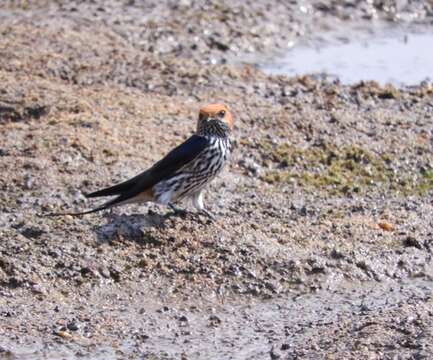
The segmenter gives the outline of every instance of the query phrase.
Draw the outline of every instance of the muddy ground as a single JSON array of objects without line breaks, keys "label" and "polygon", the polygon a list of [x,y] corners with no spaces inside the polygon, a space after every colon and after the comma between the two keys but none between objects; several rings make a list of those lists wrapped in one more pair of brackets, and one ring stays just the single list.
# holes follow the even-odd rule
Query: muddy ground
[{"label": "muddy ground", "polygon": [[[0,359],[318,359],[409,359],[432,358],[433,350],[432,316],[433,176],[433,86],[427,82],[411,88],[380,87],[374,80],[346,86],[314,76],[270,77],[240,60],[265,57],[283,51],[291,42],[356,26],[366,30],[388,21],[404,27],[411,25],[432,27],[433,7],[432,1],[259,1],[255,2],[189,1],[41,1],[2,2],[0,6],[0,124]],[[206,203],[219,219],[214,223],[193,215],[181,217],[166,216],[168,209],[155,205],[131,206],[84,217],[45,218],[43,214],[95,206],[81,194],[122,180],[143,170],[192,133],[199,106],[216,101],[226,103],[235,114],[234,152],[230,165],[206,192]]]}]

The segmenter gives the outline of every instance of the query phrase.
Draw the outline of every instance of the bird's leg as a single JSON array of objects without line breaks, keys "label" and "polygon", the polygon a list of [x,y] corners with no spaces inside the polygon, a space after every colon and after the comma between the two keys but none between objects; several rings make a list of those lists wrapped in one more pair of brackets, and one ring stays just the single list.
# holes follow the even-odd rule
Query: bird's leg
[{"label": "bird's leg", "polygon": [[201,211],[201,213],[208,217],[211,221],[216,221],[216,217],[209,211],[203,208]]},{"label": "bird's leg", "polygon": [[106,215],[107,217],[112,219],[114,216],[114,212],[113,207],[109,207],[106,213]]},{"label": "bird's leg", "polygon": [[187,213],[187,211],[183,209],[181,209],[175,206],[174,204],[170,203],[168,205],[171,210],[173,211],[173,215],[180,216],[185,216]]},{"label": "bird's leg", "polygon": [[208,217],[211,221],[215,221],[216,219],[214,215],[210,212],[204,208],[203,197],[201,190],[200,192],[195,193],[193,197],[193,206],[197,209],[199,214],[202,214]]}]

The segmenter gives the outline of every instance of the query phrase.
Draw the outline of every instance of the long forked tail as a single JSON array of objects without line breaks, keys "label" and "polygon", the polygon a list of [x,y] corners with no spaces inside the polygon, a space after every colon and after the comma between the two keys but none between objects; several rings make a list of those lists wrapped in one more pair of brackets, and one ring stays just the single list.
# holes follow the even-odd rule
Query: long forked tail
[{"label": "long forked tail", "polygon": [[86,211],[80,212],[72,212],[58,213],[54,213],[44,214],[45,217],[68,216],[80,216],[89,214],[101,211],[112,207],[118,204],[124,200],[118,198],[121,198],[119,197],[105,203],[98,207],[97,208]]},{"label": "long forked tail", "polygon": [[151,175],[148,170],[131,179],[111,187],[96,191],[88,194],[84,194],[86,198],[100,197],[105,196],[112,196],[116,195],[118,196],[94,209],[82,212],[72,213],[74,212],[58,213],[51,213],[44,216],[64,216],[68,215],[73,216],[79,216],[97,212],[103,210],[110,208],[117,205],[128,204],[126,203],[134,202],[134,200],[138,195],[142,194],[142,199],[148,198],[151,199],[151,182],[153,178],[149,176]]}]

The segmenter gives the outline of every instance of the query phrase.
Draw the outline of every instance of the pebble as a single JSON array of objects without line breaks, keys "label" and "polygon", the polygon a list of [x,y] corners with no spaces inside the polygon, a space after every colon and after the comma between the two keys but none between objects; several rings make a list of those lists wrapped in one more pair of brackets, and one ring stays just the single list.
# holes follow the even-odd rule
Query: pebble
[{"label": "pebble", "polygon": [[75,321],[70,321],[72,322],[68,322],[67,327],[68,330],[72,331],[76,331],[80,329],[80,328],[79,324]]}]

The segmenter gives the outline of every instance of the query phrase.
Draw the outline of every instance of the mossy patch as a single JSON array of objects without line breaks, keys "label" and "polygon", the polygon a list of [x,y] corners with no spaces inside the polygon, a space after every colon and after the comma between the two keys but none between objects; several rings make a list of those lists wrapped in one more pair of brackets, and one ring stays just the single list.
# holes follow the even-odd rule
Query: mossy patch
[{"label": "mossy patch", "polygon": [[419,182],[418,181],[417,189],[420,194],[424,194],[432,190],[433,188],[433,169],[429,169],[431,170],[423,171],[421,173],[421,178]]},{"label": "mossy patch", "polygon": [[273,162],[278,164],[276,169],[272,169],[262,176],[262,180],[271,183],[289,182],[305,188],[322,189],[334,193],[360,193],[376,189],[384,191],[399,192],[405,195],[421,195],[433,190],[433,170],[404,170],[394,165],[395,161],[390,154],[374,154],[363,148],[354,146],[337,147],[333,145],[325,145],[302,149],[286,144],[274,146],[261,143],[260,148],[270,157]]}]

